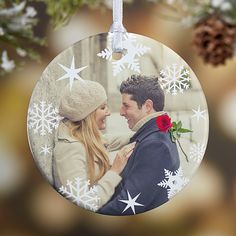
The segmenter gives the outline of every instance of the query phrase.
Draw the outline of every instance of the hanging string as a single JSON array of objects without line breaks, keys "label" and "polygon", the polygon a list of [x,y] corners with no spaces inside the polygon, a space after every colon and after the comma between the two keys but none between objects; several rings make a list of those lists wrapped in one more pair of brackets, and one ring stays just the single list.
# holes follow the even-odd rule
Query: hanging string
[{"label": "hanging string", "polygon": [[123,22],[123,0],[113,0],[113,23],[110,29],[110,32],[113,33],[112,46],[113,53],[122,53],[123,51],[123,46],[122,41],[123,35],[126,31],[126,30],[123,25],[122,20]]}]

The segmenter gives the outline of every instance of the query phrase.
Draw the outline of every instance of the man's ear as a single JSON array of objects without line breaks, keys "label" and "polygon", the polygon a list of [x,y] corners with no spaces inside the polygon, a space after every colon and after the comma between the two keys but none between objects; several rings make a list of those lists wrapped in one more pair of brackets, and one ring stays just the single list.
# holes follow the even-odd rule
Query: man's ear
[{"label": "man's ear", "polygon": [[145,110],[148,114],[149,113],[153,111],[153,101],[149,99],[147,99],[144,104]]}]

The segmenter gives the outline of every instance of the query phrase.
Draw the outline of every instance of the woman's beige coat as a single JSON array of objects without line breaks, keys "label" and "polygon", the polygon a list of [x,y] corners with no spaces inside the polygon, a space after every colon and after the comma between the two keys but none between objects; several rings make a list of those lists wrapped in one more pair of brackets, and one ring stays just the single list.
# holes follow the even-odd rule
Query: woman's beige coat
[{"label": "woman's beige coat", "polygon": [[[79,178],[84,181],[88,181],[87,166],[87,159],[85,149],[83,144],[69,135],[69,130],[66,125],[61,121],[55,136],[55,144],[53,158],[53,170],[54,182],[56,189],[60,190],[62,186],[67,187],[67,181],[75,181],[75,178]],[[94,202],[95,210],[99,209],[102,206],[109,200],[114,193],[115,188],[121,180],[121,178],[118,174],[111,170],[108,170],[102,178],[98,182],[96,185],[97,191],[96,196],[94,196]],[[106,145],[110,151],[120,148],[126,144],[128,144],[130,136],[126,136],[126,138],[118,139],[120,138],[112,138],[110,142]],[[95,161],[95,176],[98,172],[98,166]],[[84,206],[82,202],[78,203],[85,208],[88,206]]]}]

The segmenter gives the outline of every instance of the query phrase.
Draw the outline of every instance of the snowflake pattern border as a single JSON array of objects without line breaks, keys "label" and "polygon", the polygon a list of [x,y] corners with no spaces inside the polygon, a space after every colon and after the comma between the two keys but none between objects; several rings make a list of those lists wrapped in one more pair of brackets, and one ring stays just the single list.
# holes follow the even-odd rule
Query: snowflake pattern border
[{"label": "snowflake pattern border", "polygon": [[[128,69],[132,70],[134,72],[140,73],[140,65],[139,58],[152,49],[142,44],[137,42],[137,40],[135,36],[128,33],[125,33],[123,39],[123,45],[124,51],[126,51],[120,60],[114,61],[112,62],[113,70],[113,75],[116,76],[122,72],[123,70]],[[110,61],[112,60],[112,49],[108,47],[97,54],[97,56],[107,60]],[[110,33],[109,35],[111,39],[112,37],[112,33]]]},{"label": "snowflake pattern border", "polygon": [[165,169],[164,170],[165,175],[165,179],[163,180],[159,183],[157,185],[163,188],[167,189],[168,200],[169,199],[170,199],[180,191],[182,190],[185,185],[189,182],[189,179],[185,178],[183,175],[183,171],[181,167],[179,169],[173,172],[169,170]]},{"label": "snowflake pattern border", "polygon": [[67,180],[67,182],[66,186],[62,186],[59,188],[59,192],[68,199],[75,203],[75,204],[84,208],[88,210],[94,211],[94,212],[98,210],[98,203],[100,199],[98,196],[98,191],[97,186],[90,187],[90,182],[89,180],[85,180],[81,178],[77,177],[72,181]]},{"label": "snowflake pattern border", "polygon": [[191,160],[197,163],[197,164],[201,164],[200,163],[202,160],[204,155],[205,149],[205,145],[200,143],[196,143],[198,144],[194,144],[190,146],[189,156],[190,160]]},{"label": "snowflake pattern border", "polygon": [[41,149],[40,154],[43,154],[45,157],[47,154],[51,154],[51,151],[52,147],[46,144],[45,144],[40,147]]},{"label": "snowflake pattern border", "polygon": [[41,136],[45,136],[47,133],[52,134],[52,131],[58,127],[61,118],[58,114],[58,109],[53,107],[54,106],[50,103],[48,104],[44,101],[40,101],[39,105],[35,103],[34,102],[33,107],[29,108],[28,115],[28,127],[29,129],[33,129],[34,133],[37,134],[39,133]]},{"label": "snowflake pattern border", "polygon": [[189,74],[190,74],[189,70],[185,69],[183,65],[178,67],[178,65],[177,64],[173,64],[170,66],[166,66],[164,70],[163,68],[160,72],[160,79],[159,79],[161,87],[166,90],[167,93],[171,93],[173,95],[177,95],[177,92],[183,93],[183,91],[189,89],[191,79]]}]

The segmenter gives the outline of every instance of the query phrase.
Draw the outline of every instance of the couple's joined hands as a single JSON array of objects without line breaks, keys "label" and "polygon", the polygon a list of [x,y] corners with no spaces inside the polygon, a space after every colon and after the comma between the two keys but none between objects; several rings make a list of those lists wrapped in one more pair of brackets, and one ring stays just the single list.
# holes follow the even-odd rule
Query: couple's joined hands
[{"label": "couple's joined hands", "polygon": [[120,150],[119,151],[116,156],[110,170],[114,171],[115,172],[119,175],[123,170],[126,165],[128,160],[134,149],[136,142],[134,142],[132,143],[127,145]]}]

